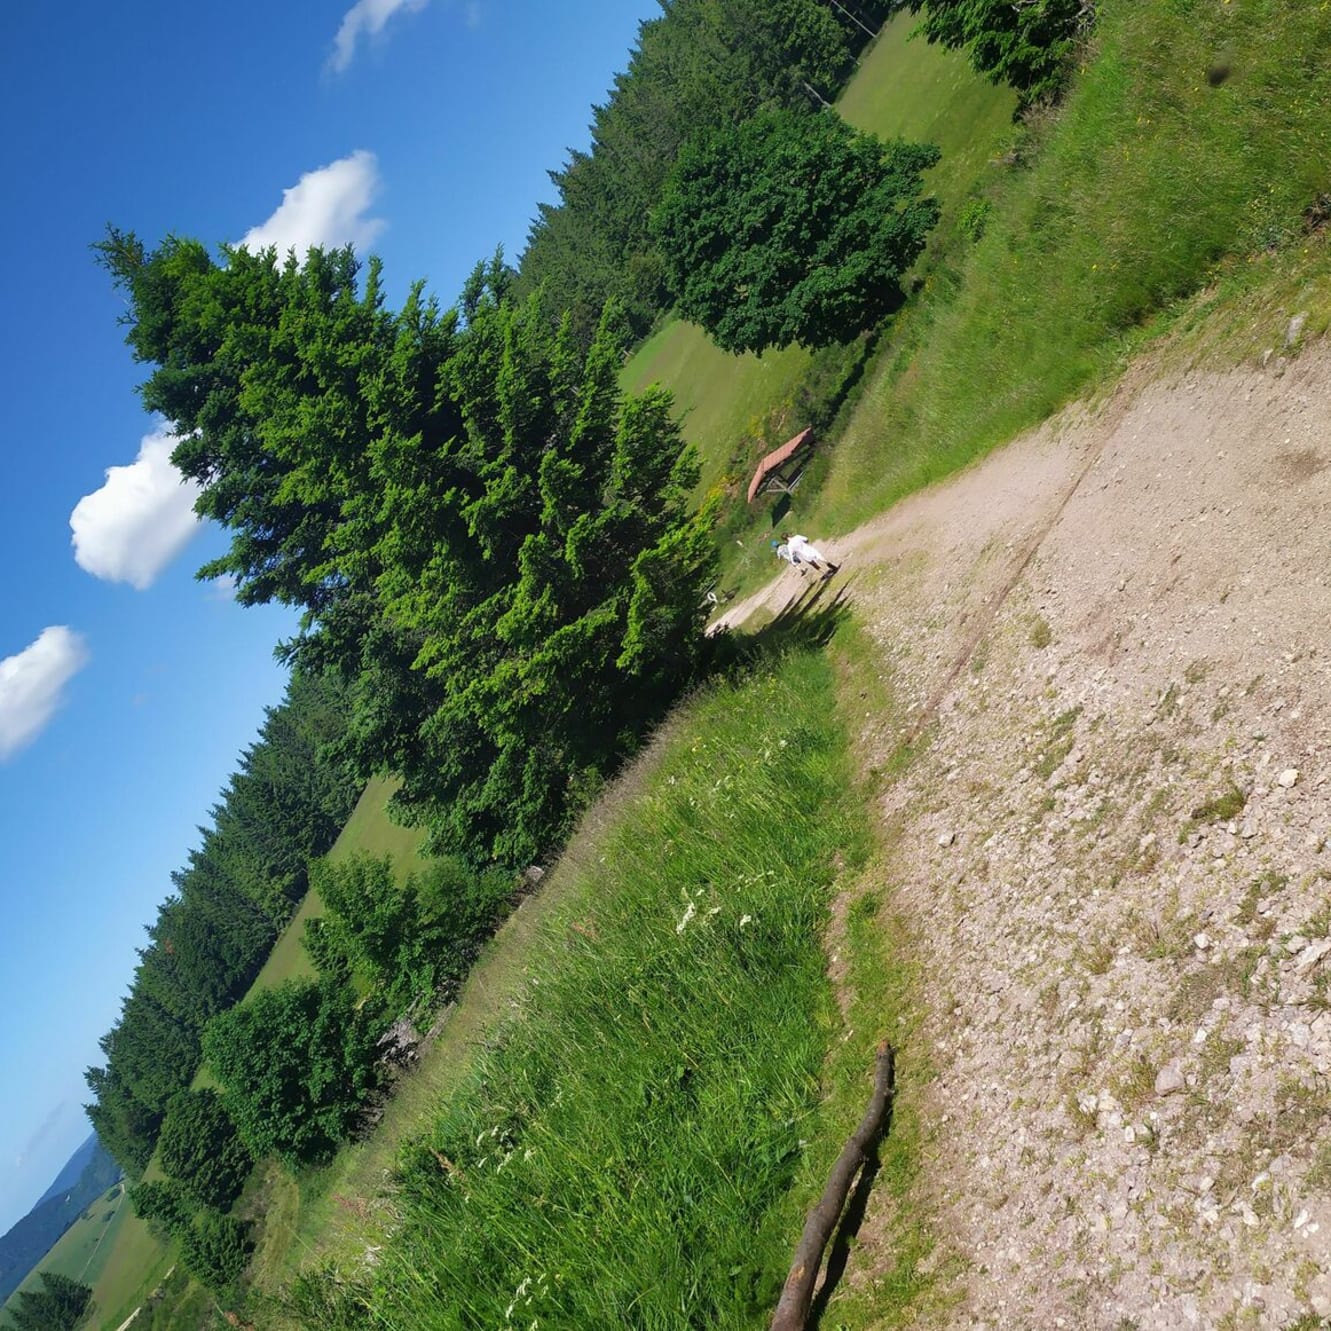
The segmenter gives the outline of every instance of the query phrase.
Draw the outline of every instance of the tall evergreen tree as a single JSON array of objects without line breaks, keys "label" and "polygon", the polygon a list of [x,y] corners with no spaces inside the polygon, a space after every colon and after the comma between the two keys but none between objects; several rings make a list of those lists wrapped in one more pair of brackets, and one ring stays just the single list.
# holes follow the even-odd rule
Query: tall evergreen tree
[{"label": "tall evergreen tree", "polygon": [[40,1288],[20,1292],[12,1305],[6,1309],[12,1327],[17,1331],[72,1331],[84,1315],[91,1301],[92,1288],[69,1277],[51,1272],[42,1272]]},{"label": "tall evergreen tree", "polygon": [[526,861],[561,835],[570,813],[690,676],[701,652],[701,595],[712,561],[708,519],[687,511],[697,469],[659,392],[626,402],[617,387],[621,318],[610,308],[585,355],[566,320],[553,330],[536,300],[514,304],[501,259],[479,269],[456,310],[443,313],[416,288],[398,314],[383,309],[375,264],[358,294],[353,255],[312,252],[303,265],[227,251],[225,263],[204,262],[189,242],[170,240],[151,255],[132,237],[112,230],[100,253],[131,301],[129,342],[155,369],[142,390],[147,405],[169,414],[182,440],[174,461],[204,488],[199,508],[233,532],[232,548],[201,574],[231,573],[243,602],[278,599],[304,610],[304,630],[288,652],[308,673],[333,665],[351,684],[354,702],[345,746],[363,773],[390,770],[405,778],[399,806],[432,826],[437,845],[477,860]]}]

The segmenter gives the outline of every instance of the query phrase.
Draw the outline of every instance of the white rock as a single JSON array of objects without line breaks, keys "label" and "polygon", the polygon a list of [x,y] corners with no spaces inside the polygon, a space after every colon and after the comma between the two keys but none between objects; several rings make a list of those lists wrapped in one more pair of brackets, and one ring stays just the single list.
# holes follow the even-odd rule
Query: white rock
[{"label": "white rock", "polygon": [[1298,770],[1294,768],[1289,768],[1282,771],[1279,775],[1278,780],[1278,784],[1285,789],[1289,789],[1295,786],[1299,779],[1300,774]]},{"label": "white rock", "polygon": [[1208,935],[1204,932],[1200,932],[1193,937],[1194,946],[1200,951],[1206,951],[1211,945],[1211,941]]},{"label": "white rock", "polygon": [[1325,958],[1331,951],[1331,939],[1324,939],[1310,944],[1304,948],[1297,958],[1295,965],[1296,970],[1301,973],[1309,971]]},{"label": "white rock", "polygon": [[1185,1079],[1179,1063],[1175,1060],[1162,1067],[1157,1074],[1154,1085],[1155,1094],[1162,1097],[1182,1090],[1185,1085]]},{"label": "white rock", "polygon": [[948,831],[939,835],[937,843],[940,848],[947,848],[954,844],[955,840],[955,832]]}]

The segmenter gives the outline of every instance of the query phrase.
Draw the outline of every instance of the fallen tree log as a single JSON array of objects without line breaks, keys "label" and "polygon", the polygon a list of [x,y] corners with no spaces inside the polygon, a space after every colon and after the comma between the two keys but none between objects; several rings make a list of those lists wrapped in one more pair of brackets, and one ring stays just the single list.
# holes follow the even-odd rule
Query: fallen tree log
[{"label": "fallen tree log", "polygon": [[824,1250],[838,1222],[854,1179],[869,1159],[895,1091],[895,1049],[884,1040],[877,1048],[873,1091],[863,1118],[843,1149],[834,1165],[819,1201],[809,1213],[771,1324],[771,1331],[804,1331],[813,1297]]}]

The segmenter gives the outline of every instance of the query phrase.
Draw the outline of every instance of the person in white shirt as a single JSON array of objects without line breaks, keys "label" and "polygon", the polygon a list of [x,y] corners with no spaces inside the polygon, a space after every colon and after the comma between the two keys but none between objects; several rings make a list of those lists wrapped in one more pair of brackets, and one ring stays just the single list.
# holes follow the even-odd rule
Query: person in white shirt
[{"label": "person in white shirt", "polygon": [[782,533],[782,541],[789,549],[792,562],[797,565],[806,563],[822,573],[823,577],[830,577],[838,571],[839,565],[833,564],[818,548],[811,544],[806,536],[800,534],[790,535]]}]

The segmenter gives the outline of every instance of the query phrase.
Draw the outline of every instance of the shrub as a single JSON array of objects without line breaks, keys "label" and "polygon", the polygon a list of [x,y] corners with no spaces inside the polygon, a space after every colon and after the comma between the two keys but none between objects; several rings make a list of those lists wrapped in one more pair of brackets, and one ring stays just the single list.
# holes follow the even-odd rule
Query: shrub
[{"label": "shrub", "polygon": [[326,1158],[349,1132],[374,1079],[375,1047],[370,1013],[355,1006],[353,997],[344,987],[325,982],[291,982],[258,993],[215,1018],[205,1030],[204,1047],[208,1063],[223,1083],[222,1101],[250,1151],[257,1157],[272,1153],[293,1166]]},{"label": "shrub", "polygon": [[888,144],[852,128],[834,112],[766,111],[735,127],[712,131],[684,147],[653,220],[680,313],[703,326],[719,346],[735,353],[797,343],[814,348],[844,341],[877,324],[903,302],[902,276],[923,250],[925,238],[940,216],[937,201],[923,196],[922,172],[939,160],[937,148],[900,141]]},{"label": "shrub", "polygon": [[161,1235],[172,1236],[181,1233],[190,1225],[193,1209],[184,1188],[175,1180],[168,1179],[161,1181],[147,1181],[130,1188],[129,1197],[136,1215]]}]

